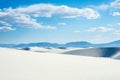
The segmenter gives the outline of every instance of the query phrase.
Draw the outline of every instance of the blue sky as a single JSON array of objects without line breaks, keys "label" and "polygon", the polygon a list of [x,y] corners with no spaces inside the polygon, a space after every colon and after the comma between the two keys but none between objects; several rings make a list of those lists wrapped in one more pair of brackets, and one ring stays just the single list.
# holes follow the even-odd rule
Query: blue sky
[{"label": "blue sky", "polygon": [[120,0],[70,0],[20,0],[1,0],[0,3],[0,43],[20,43],[41,42],[52,42],[63,43],[75,41],[88,41],[94,43],[101,43],[108,42],[120,39]]}]

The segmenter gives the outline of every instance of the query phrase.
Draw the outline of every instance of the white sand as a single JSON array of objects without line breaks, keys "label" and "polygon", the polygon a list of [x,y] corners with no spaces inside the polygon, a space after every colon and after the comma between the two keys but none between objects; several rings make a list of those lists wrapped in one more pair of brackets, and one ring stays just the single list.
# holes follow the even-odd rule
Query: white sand
[{"label": "white sand", "polygon": [[111,57],[114,59],[119,59],[120,61],[120,52],[119,52]]},{"label": "white sand", "polygon": [[99,58],[87,57],[70,55],[58,54],[46,53],[48,54],[41,54],[36,52],[26,51],[11,49],[4,48],[0,48],[0,80],[120,80],[120,62],[119,60],[115,60],[109,59]]},{"label": "white sand", "polygon": [[72,48],[72,47],[65,49],[54,48],[46,49],[48,48],[36,47],[30,47],[30,51],[37,52],[50,53],[62,53],[74,50],[79,50],[84,48]]}]

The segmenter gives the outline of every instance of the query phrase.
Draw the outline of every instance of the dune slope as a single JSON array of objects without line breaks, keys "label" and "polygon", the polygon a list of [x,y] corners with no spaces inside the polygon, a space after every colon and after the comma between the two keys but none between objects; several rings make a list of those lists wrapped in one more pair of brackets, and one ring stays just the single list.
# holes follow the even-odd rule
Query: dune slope
[{"label": "dune slope", "polygon": [[120,61],[118,60],[107,59],[103,58],[99,58],[87,57],[71,55],[58,54],[50,53],[44,54],[40,54],[36,52],[25,51],[12,49],[2,48],[0,48],[0,80],[120,80],[120,75],[119,77],[120,71]]},{"label": "dune slope", "polygon": [[120,48],[116,47],[108,47],[104,48],[87,48],[85,49],[73,50],[62,53],[65,54],[78,55],[88,56],[97,57],[113,57],[111,56],[118,54],[116,53],[120,52]]}]

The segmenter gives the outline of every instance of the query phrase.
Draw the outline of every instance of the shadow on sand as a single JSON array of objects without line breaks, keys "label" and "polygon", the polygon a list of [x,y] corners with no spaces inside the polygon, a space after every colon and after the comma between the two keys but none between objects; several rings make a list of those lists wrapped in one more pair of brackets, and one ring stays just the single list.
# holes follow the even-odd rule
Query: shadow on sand
[{"label": "shadow on sand", "polygon": [[116,47],[112,47],[108,48],[90,48],[84,49],[74,50],[62,53],[63,54],[77,55],[89,56],[96,57],[110,57],[114,55],[120,51],[120,48]]}]

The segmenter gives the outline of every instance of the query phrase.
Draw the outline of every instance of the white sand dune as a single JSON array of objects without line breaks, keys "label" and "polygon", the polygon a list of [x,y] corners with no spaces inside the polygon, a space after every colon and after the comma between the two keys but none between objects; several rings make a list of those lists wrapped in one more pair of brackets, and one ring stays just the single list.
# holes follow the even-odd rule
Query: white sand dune
[{"label": "white sand dune", "polygon": [[107,47],[105,48],[90,48],[80,49],[67,51],[62,53],[62,54],[66,54],[77,55],[82,56],[80,55],[84,56],[88,56],[97,57],[101,57],[114,58],[113,56],[118,55],[119,52],[120,54],[120,48],[118,47]]},{"label": "white sand dune", "polygon": [[38,52],[47,53],[61,53],[74,50],[79,50],[84,48],[72,48],[72,47],[64,49],[55,48],[49,47],[51,48],[38,47],[27,47],[31,50],[28,51]]},{"label": "white sand dune", "polygon": [[119,52],[111,57],[114,59],[119,59],[120,61],[120,52]]},{"label": "white sand dune", "polygon": [[14,49],[0,48],[0,80],[120,80],[120,61],[118,60],[109,59],[105,58],[99,58],[87,57],[71,55],[57,54],[50,53],[42,54],[42,53],[40,54],[36,52],[28,51],[16,50]]}]

